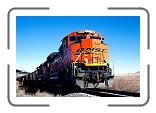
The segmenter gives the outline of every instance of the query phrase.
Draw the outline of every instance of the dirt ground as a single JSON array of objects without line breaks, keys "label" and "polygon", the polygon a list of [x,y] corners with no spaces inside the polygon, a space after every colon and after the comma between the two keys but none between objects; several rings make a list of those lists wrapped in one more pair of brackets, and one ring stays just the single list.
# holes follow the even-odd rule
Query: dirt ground
[{"label": "dirt ground", "polygon": [[126,91],[131,92],[140,93],[140,73],[127,73],[129,74],[124,74],[120,75],[120,74],[114,77],[114,82],[112,87],[111,88],[111,89],[116,90]]},{"label": "dirt ground", "polygon": [[[126,74],[119,74],[114,77],[112,86],[110,87],[109,88],[109,89],[114,90],[125,91],[137,93],[140,93],[140,73],[130,73]],[[17,87],[16,85],[16,93],[17,97],[33,96],[38,97],[54,97],[54,95],[46,92],[42,92],[38,91],[34,94],[32,95],[25,93],[25,89],[22,89],[22,87],[20,87],[20,85],[18,81],[16,83]],[[61,95],[56,95],[59,96]]]}]

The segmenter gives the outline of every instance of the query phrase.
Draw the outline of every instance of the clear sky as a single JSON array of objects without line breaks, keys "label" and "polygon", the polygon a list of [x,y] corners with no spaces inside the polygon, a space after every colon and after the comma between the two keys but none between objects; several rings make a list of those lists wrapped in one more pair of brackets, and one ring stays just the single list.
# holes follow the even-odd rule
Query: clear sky
[{"label": "clear sky", "polygon": [[61,41],[61,39],[70,33],[74,31],[81,30],[94,30],[100,33],[105,38],[104,42],[109,45],[109,55],[114,63],[115,72],[116,74],[121,73],[127,73],[140,71],[140,16],[17,16],[16,19],[16,68],[19,69],[31,72],[35,70],[35,68],[45,61],[48,55],[54,51],[58,51]]}]

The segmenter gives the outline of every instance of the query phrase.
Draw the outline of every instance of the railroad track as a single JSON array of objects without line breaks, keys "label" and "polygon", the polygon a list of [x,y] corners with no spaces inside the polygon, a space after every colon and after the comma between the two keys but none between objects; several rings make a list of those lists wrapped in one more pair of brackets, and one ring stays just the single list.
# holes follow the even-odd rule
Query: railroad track
[{"label": "railroad track", "polygon": [[85,93],[92,95],[103,97],[140,97],[140,93],[135,93],[123,91],[119,91],[106,89],[94,88],[89,88],[85,89],[80,90],[82,91],[80,92]]}]

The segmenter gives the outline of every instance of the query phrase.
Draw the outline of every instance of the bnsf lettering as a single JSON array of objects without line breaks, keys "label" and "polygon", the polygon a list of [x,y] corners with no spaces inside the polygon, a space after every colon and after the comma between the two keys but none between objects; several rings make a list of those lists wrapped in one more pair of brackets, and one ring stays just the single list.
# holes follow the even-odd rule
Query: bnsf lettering
[{"label": "bnsf lettering", "polygon": [[92,53],[91,52],[91,48],[85,48],[87,49],[83,52],[86,54]]},{"label": "bnsf lettering", "polygon": [[77,49],[77,50],[75,54],[77,54],[81,53],[84,49],[84,48],[80,49]]},{"label": "bnsf lettering", "polygon": [[103,53],[108,49],[95,48],[80,48],[82,49],[77,49],[75,53],[75,55],[77,55],[81,53],[82,51],[83,53],[84,54],[97,53],[102,52]]}]

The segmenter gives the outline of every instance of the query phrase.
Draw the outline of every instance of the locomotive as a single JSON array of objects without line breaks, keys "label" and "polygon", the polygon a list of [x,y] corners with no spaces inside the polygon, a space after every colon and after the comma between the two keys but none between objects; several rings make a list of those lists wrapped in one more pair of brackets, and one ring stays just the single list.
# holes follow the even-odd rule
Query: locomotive
[{"label": "locomotive", "polygon": [[61,44],[61,45],[58,52],[54,52],[49,55],[44,63],[37,67],[35,71],[31,73],[26,76],[25,80],[28,80],[37,81],[41,83],[52,83],[75,84],[81,87],[86,88],[90,86],[87,84],[91,84],[95,87],[97,87],[100,83],[104,83],[105,80],[113,77],[112,72],[112,70],[109,65],[108,49],[108,45],[104,43],[104,37],[101,36],[98,32],[91,30],[79,30],[81,31],[76,31],[69,34],[62,39]]}]

